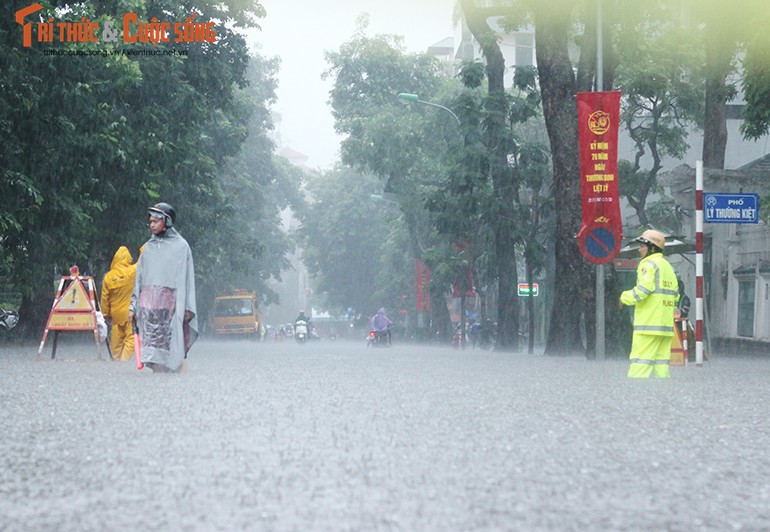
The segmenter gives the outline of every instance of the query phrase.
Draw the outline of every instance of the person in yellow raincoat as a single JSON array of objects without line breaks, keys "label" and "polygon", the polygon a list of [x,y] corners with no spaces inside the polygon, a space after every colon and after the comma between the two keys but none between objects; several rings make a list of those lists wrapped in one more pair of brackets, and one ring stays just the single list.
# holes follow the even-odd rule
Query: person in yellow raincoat
[{"label": "person in yellow raincoat", "polygon": [[619,307],[626,305],[634,306],[632,350],[629,357],[631,362],[627,377],[632,378],[648,378],[651,374],[658,378],[668,378],[671,352],[671,346],[674,333],[674,313],[679,296],[678,281],[675,272],[662,253],[665,243],[665,237],[661,232],[654,230],[646,230],[635,241],[640,243],[640,262],[637,269],[637,279],[635,288],[623,292],[620,297]]},{"label": "person in yellow raincoat", "polygon": [[129,319],[129,307],[136,276],[136,265],[127,247],[121,245],[116,252],[112,261],[110,270],[103,279],[100,303],[104,318],[112,322],[111,331],[111,352],[114,360],[127,361],[131,359],[134,351],[134,341],[132,329]]}]

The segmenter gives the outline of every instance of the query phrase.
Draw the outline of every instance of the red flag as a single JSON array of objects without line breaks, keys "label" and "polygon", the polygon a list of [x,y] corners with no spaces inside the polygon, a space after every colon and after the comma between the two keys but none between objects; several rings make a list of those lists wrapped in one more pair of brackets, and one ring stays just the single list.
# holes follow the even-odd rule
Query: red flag
[{"label": "red flag", "polygon": [[453,298],[458,298],[462,296],[461,291],[462,293],[463,287],[460,285],[465,284],[464,290],[465,290],[464,297],[473,297],[475,294],[473,287],[472,271],[469,267],[466,272],[467,279],[464,284],[460,280],[453,282]]},{"label": "red flag", "polygon": [[617,174],[618,132],[620,104],[620,91],[577,93],[578,115],[578,128],[581,169],[582,226],[578,234],[580,251],[586,259],[595,264],[604,264],[611,261],[617,255],[622,243],[622,221],[620,212],[618,178]]}]

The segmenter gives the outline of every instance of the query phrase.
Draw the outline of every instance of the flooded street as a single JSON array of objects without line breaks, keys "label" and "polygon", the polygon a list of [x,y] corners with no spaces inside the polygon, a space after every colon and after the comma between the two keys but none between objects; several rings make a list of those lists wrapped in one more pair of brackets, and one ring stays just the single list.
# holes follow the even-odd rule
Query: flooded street
[{"label": "flooded street", "polygon": [[729,358],[708,362],[702,367],[673,368],[668,381],[628,381],[625,361],[602,362],[418,346],[366,349],[361,342],[322,342],[307,344],[200,341],[192,350],[185,375],[153,374],[132,364],[97,360],[93,344],[61,344],[55,361],[49,360],[50,348],[36,361],[35,348],[0,348],[0,530],[436,530],[767,530],[770,526],[770,465],[767,396],[770,360]]}]

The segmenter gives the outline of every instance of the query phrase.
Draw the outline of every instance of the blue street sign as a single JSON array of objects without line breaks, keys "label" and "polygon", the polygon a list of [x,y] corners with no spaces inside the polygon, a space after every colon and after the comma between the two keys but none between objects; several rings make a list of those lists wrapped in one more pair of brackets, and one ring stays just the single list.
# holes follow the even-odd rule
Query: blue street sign
[{"label": "blue street sign", "polygon": [[710,223],[758,223],[758,194],[708,193],[704,195],[704,221]]}]

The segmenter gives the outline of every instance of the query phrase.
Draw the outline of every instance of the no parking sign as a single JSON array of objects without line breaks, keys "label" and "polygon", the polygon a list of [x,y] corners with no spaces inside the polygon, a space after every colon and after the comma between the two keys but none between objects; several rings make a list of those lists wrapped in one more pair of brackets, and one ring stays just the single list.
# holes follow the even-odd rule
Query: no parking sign
[{"label": "no parking sign", "polygon": [[589,226],[578,235],[580,251],[586,259],[595,264],[604,264],[614,259],[620,248],[622,240],[622,233],[609,225],[599,224],[593,224]]}]

